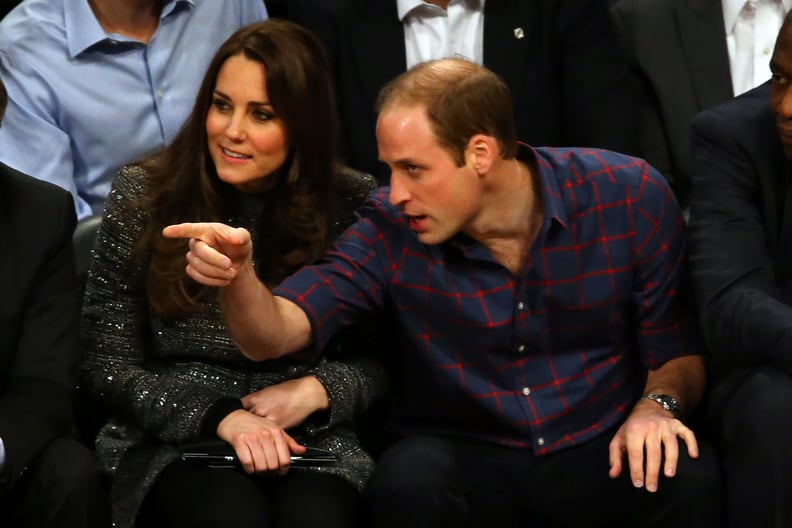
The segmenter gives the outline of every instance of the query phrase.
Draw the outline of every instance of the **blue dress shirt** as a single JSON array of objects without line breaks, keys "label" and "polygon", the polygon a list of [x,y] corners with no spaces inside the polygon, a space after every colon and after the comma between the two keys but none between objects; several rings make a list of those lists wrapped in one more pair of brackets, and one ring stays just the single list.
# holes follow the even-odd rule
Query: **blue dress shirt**
[{"label": "blue dress shirt", "polygon": [[114,176],[120,167],[145,156],[169,143],[179,130],[190,111],[207,66],[219,46],[239,27],[268,18],[262,0],[171,0],[166,3],[161,13],[159,26],[148,44],[117,34],[108,34],[103,30],[86,0],[25,0],[0,22],[0,75],[8,91],[9,103],[0,128],[0,161],[16,169],[69,190],[74,197],[79,218],[101,213]]}]

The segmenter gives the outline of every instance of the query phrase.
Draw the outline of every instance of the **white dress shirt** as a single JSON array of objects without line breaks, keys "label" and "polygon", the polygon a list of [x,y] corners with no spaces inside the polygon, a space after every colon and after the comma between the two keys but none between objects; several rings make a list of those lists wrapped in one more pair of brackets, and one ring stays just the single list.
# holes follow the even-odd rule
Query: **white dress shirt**
[{"label": "white dress shirt", "polygon": [[770,78],[769,62],[771,58],[777,34],[782,24],[785,14],[792,6],[792,0],[723,0],[722,3],[733,90],[736,96],[761,84]]},{"label": "white dress shirt", "polygon": [[431,3],[418,0],[397,0],[398,15],[404,27],[407,68],[424,61],[455,56],[464,58],[479,64],[483,64],[483,34],[484,18],[483,13],[485,0],[450,0],[446,10]]}]

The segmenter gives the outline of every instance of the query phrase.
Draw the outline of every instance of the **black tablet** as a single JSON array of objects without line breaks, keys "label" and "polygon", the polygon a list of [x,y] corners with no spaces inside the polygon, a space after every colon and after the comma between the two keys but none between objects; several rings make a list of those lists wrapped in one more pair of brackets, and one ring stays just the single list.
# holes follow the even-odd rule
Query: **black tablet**
[{"label": "black tablet", "polygon": [[[228,468],[239,468],[241,465],[232,446],[224,441],[210,441],[183,445],[180,459],[203,464],[208,467],[221,469]],[[306,467],[330,465],[337,463],[337,458],[331,451],[307,446],[306,452],[300,455],[291,454],[291,467]]]}]

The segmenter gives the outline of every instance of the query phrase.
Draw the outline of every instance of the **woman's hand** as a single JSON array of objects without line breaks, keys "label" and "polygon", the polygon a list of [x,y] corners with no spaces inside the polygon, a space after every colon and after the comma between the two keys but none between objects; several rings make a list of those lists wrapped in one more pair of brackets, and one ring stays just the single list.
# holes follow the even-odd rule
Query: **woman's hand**
[{"label": "woman's hand", "polygon": [[229,413],[218,425],[217,432],[219,437],[232,445],[245,472],[252,474],[268,471],[275,471],[280,475],[285,475],[290,466],[290,460],[291,454],[303,454],[306,448],[298,443],[277,424],[272,420],[258,416],[246,410],[240,409]]}]

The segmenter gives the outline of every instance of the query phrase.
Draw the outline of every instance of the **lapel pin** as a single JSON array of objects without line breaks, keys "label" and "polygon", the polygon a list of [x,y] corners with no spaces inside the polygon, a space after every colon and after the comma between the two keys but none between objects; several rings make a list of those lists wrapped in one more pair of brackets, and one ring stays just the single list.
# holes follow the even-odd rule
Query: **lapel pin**
[{"label": "lapel pin", "polygon": [[513,32],[516,39],[520,39],[524,38],[524,32],[522,28],[520,27],[516,27],[518,28],[514,28]]}]

